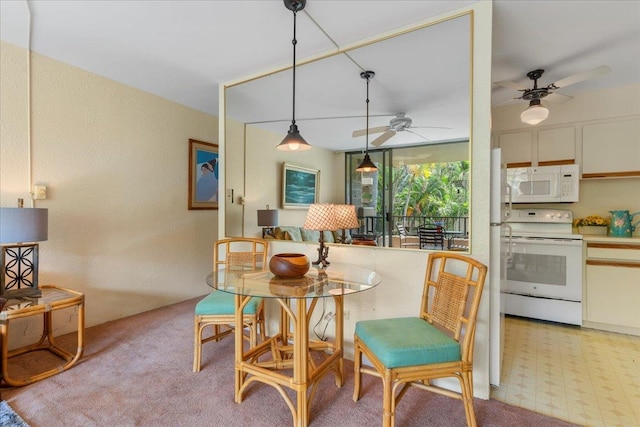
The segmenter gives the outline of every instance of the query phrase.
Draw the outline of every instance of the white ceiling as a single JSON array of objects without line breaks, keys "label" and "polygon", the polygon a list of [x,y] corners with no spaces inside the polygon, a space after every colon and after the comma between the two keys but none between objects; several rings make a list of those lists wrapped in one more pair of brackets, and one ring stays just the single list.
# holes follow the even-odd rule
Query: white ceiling
[{"label": "white ceiling", "polygon": [[[218,115],[218,83],[291,64],[292,14],[280,0],[238,1],[141,0],[85,1],[29,0],[32,22],[29,44],[29,15],[26,0],[0,0],[0,39],[47,56],[211,114]],[[365,115],[365,82],[358,76],[361,68],[377,71],[370,87],[370,126],[386,125],[394,113],[406,112],[416,125],[447,127],[451,129],[415,129],[431,140],[457,139],[468,132],[468,110],[459,73],[448,71],[461,57],[453,33],[439,33],[433,42],[380,43],[354,53],[354,61],[335,58],[323,61],[323,66],[300,66],[297,71],[296,113],[301,133],[310,143],[336,150],[362,149],[364,138],[351,138],[350,131],[366,127],[364,117],[331,122],[302,120],[311,117]],[[609,1],[541,0],[498,0],[494,1],[492,81],[510,80],[529,87],[527,72],[541,67],[546,70],[539,83],[545,86],[564,77],[609,64],[612,73],[559,90],[566,95],[640,82],[640,0]],[[298,14],[297,59],[334,51],[364,39],[443,14],[475,2],[471,1],[364,1],[308,0],[305,10]],[[254,106],[254,115],[241,118],[250,121],[270,120],[273,131],[285,135],[291,113],[290,70],[268,79],[270,84],[278,81],[288,89],[269,89],[279,95],[277,100],[244,99],[244,106]],[[496,86],[491,94],[494,106],[519,95],[516,91]],[[385,145],[416,143],[423,141],[406,132],[389,140]],[[268,117],[256,108],[261,102],[270,105]],[[331,111],[320,110],[320,103],[332,107]],[[444,24],[438,24],[438,31],[447,30]],[[328,127],[335,133],[326,136]]]}]

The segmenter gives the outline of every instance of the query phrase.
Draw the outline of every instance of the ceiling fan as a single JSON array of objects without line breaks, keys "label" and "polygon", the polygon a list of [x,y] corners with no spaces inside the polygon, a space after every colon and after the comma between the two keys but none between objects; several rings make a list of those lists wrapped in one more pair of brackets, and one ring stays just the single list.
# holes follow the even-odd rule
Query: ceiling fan
[{"label": "ceiling fan", "polygon": [[517,83],[509,81],[504,81],[494,82],[494,84],[524,92],[521,96],[513,99],[532,100],[546,98],[546,100],[554,102],[565,102],[573,98],[569,96],[553,92],[552,91],[580,82],[603,75],[610,72],[611,68],[605,65],[591,70],[570,76],[552,83],[545,87],[538,87],[537,80],[541,77],[545,70],[539,69],[528,72],[527,75],[534,83],[533,88],[529,88]]},{"label": "ceiling fan", "polygon": [[529,101],[529,108],[522,113],[521,118],[523,122],[531,124],[536,124],[548,117],[548,110],[541,105],[541,99],[556,103],[562,103],[571,100],[573,97],[555,92],[554,91],[577,83],[609,73],[612,69],[608,66],[604,65],[585,72],[575,74],[550,84],[545,87],[538,87],[538,79],[544,74],[544,69],[537,69],[527,73],[527,77],[533,81],[533,87],[529,88],[517,83],[509,81],[505,81],[493,82],[497,85],[521,91],[522,95],[512,99],[521,99]]},{"label": "ceiling fan", "polygon": [[[379,146],[397,134],[397,132],[402,132],[404,131],[412,133],[428,141],[430,140],[411,129],[423,128],[444,129],[452,129],[447,127],[421,126],[412,126],[412,118],[407,117],[405,113],[397,113],[394,118],[391,119],[389,125],[371,128],[368,129],[368,134],[383,133],[370,143],[374,146]],[[352,137],[358,137],[365,136],[367,133],[367,129],[361,129],[353,132]]]}]

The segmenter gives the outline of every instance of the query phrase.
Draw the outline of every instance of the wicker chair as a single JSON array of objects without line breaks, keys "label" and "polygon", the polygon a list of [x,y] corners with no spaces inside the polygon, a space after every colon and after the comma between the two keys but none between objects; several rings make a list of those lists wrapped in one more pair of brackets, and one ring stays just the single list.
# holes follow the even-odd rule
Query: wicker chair
[{"label": "wicker chair", "polygon": [[[473,404],[473,382],[472,375],[474,340],[477,314],[488,267],[475,260],[455,252],[438,252],[429,255],[419,318],[415,317],[361,321],[356,324],[354,341],[355,345],[354,361],[355,379],[353,400],[359,400],[362,373],[372,374],[381,378],[383,382],[383,426],[394,426],[397,405],[411,386],[432,391],[463,400],[468,426],[476,426]],[[442,388],[430,381],[446,377],[457,377],[460,383],[461,393]],[[362,366],[362,355],[372,362],[373,367]]]},{"label": "wicker chair", "polygon": [[[210,341],[219,341],[227,335],[233,332],[235,320],[235,295],[215,290],[210,295],[198,302],[195,308],[194,333],[194,353],[193,372],[199,372],[201,368],[201,359],[202,345]],[[213,258],[214,274],[221,268],[240,270],[260,270],[267,267],[268,241],[254,238],[232,238],[215,241]],[[243,326],[249,329],[248,341],[252,347],[258,343],[258,333],[260,340],[264,340],[264,304],[261,298],[253,298],[244,309]],[[209,336],[205,337],[204,331],[207,326],[212,326],[214,332]]]}]

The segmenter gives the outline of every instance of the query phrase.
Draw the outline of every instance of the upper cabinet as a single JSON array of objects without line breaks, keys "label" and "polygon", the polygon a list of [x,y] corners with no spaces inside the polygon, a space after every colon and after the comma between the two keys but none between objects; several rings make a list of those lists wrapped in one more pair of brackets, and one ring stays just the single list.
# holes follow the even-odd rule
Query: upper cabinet
[{"label": "upper cabinet", "polygon": [[503,160],[510,167],[546,166],[576,163],[576,126],[568,126],[559,128],[541,129],[502,133],[498,137],[498,143],[502,150]]},{"label": "upper cabinet", "polygon": [[525,132],[507,133],[499,135],[498,139],[500,148],[502,149],[502,154],[503,162],[508,164],[508,167],[526,167],[531,166],[532,162],[533,138],[533,132]]},{"label": "upper cabinet", "polygon": [[568,164],[576,163],[576,137],[575,126],[540,130],[538,132],[537,144],[538,165],[543,166],[547,165]]},{"label": "upper cabinet", "polygon": [[582,131],[582,178],[635,177],[640,176],[640,118],[592,124],[584,124]]}]

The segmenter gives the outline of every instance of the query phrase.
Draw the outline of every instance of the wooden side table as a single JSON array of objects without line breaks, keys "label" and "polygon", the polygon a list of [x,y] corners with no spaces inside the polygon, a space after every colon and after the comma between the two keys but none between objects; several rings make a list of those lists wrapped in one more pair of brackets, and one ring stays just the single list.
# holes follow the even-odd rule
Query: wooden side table
[{"label": "wooden side table", "polygon": [[[9,299],[0,314],[1,373],[3,382],[10,386],[23,386],[47,378],[72,367],[81,358],[84,348],[84,295],[79,292],[50,285],[51,286],[41,286],[42,296],[38,298],[31,298]],[[12,357],[35,351],[48,351],[65,361],[62,365],[47,371],[35,374],[23,379],[14,379],[9,376],[8,363]],[[56,344],[53,332],[52,312],[54,311],[77,306],[77,348],[75,354],[69,352]],[[40,315],[43,314],[43,330],[42,335],[36,343],[8,351],[8,340],[10,320]]]}]

